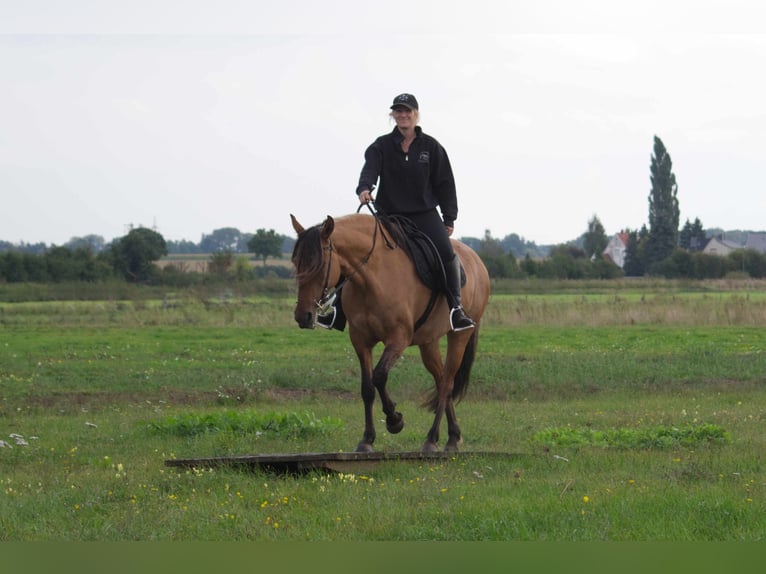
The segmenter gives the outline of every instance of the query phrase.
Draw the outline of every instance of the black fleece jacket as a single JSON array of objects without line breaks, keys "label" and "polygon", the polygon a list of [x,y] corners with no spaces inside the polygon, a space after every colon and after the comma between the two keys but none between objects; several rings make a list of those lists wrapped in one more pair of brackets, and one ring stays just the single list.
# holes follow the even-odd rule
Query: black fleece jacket
[{"label": "black fleece jacket", "polygon": [[365,162],[360,175],[359,184],[356,190],[357,195],[366,189],[372,191],[379,179],[375,202],[383,213],[392,214],[422,213],[438,207],[446,226],[453,227],[458,211],[455,181],[449,160],[445,150],[436,139],[422,132],[420,127],[416,126],[416,136],[407,153],[402,152],[401,145],[404,135],[396,128],[390,133],[377,138],[365,151]]}]

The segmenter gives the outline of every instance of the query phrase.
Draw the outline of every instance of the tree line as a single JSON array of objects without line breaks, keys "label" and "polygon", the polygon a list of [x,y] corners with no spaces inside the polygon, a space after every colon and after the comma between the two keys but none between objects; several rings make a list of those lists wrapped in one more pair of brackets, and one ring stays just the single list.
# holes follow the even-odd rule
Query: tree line
[{"label": "tree line", "polygon": [[[53,282],[80,281],[93,282],[120,279],[130,282],[175,285],[186,285],[197,279],[196,274],[187,272],[179,266],[157,267],[156,262],[169,253],[167,243],[161,234],[148,228],[139,227],[130,230],[128,234],[97,250],[90,241],[74,241],[73,246],[54,246],[38,252],[15,249],[0,252],[0,281],[11,282]],[[229,244],[221,247],[211,255],[208,264],[208,275],[214,278],[228,278],[231,274],[240,279],[245,279],[272,274],[289,277],[289,269],[282,267],[266,267],[267,257],[281,257],[285,238],[272,230],[260,229],[248,236],[247,250],[264,263],[260,269],[254,269],[247,263],[248,257],[236,257]]]},{"label": "tree line", "polygon": [[[753,250],[737,250],[724,257],[701,252],[707,241],[707,233],[698,217],[679,229],[680,212],[677,183],[670,156],[659,137],[655,136],[650,163],[650,192],[648,198],[648,223],[637,230],[625,229],[621,232],[628,237],[623,267],[602,256],[609,240],[596,214],[588,222],[586,232],[575,241],[550,247],[539,246],[514,234],[496,240],[487,229],[483,238],[460,238],[479,253],[492,278],[601,279],[650,276],[694,279],[721,278],[731,274],[760,278],[766,277],[766,255]],[[215,230],[196,244],[190,241],[168,242],[157,231],[140,227],[107,245],[100,236],[92,235],[72,239],[67,245],[49,247],[41,244],[15,246],[0,240],[0,282],[27,282],[98,281],[119,278],[132,282],[146,282],[176,285],[190,282],[195,276],[178,266],[158,267],[155,263],[167,254],[209,254],[208,273],[211,277],[243,279],[271,274],[282,277],[289,276],[290,270],[283,266],[266,267],[267,258],[281,256],[292,251],[295,239],[278,234],[273,230],[259,229],[251,235],[230,227]],[[263,262],[260,269],[253,269],[244,254],[252,254]]]},{"label": "tree line", "polygon": [[[201,240],[197,243],[189,240],[165,240],[165,244],[168,254],[182,254],[186,255],[205,254],[227,251],[234,253],[249,253],[251,249],[247,246],[255,234],[261,237],[265,234],[274,233],[273,230],[259,230],[254,233],[241,232],[238,228],[225,227],[214,230],[209,234],[202,234]],[[97,254],[111,247],[101,235],[90,234],[85,236],[72,238],[62,246],[74,251],[80,249],[89,250]],[[4,240],[0,240],[0,252],[12,251],[22,253],[43,254],[50,249],[44,242],[14,244]],[[291,252],[295,239],[287,236],[279,235],[281,243],[282,253]]]}]

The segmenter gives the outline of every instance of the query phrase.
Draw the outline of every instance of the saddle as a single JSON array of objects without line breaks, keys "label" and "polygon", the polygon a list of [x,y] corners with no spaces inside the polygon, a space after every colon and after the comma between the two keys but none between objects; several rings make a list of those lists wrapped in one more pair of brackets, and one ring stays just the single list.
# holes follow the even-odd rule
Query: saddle
[{"label": "saddle", "polygon": [[[418,229],[411,220],[404,216],[382,216],[378,214],[389,232],[394,237],[396,242],[409,254],[415,266],[417,274],[422,283],[433,291],[442,291],[445,287],[445,277],[441,259],[435,246],[429,237]],[[465,285],[466,280],[465,271],[461,263],[460,268],[461,286]]]}]

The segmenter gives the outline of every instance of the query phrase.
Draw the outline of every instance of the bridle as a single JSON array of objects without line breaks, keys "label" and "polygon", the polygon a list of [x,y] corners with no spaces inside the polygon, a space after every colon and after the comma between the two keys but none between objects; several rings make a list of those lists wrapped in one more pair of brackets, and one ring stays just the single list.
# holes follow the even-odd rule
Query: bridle
[{"label": "bridle", "polygon": [[315,302],[318,312],[326,312],[334,302],[340,289],[367,264],[376,247],[378,232],[382,236],[388,249],[395,250],[398,246],[395,241],[386,236],[385,228],[377,210],[373,209],[368,202],[366,204],[361,204],[357,210],[357,214],[364,205],[369,209],[374,218],[375,222],[372,244],[369,250],[363,258],[356,265],[352,265],[353,271],[346,276],[342,276],[337,284],[331,287],[329,284],[332,266],[332,259],[333,253],[337,252],[331,238],[328,239],[328,245],[322,247],[322,250],[328,252],[327,263],[321,298]]}]

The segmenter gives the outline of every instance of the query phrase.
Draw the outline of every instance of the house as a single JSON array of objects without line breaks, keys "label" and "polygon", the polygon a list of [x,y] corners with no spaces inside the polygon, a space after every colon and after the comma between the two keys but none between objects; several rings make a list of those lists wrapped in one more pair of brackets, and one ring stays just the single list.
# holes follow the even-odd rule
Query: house
[{"label": "house", "polygon": [[617,233],[612,236],[603,252],[603,256],[614,263],[621,268],[623,268],[625,260],[625,254],[629,238],[629,234],[625,232]]},{"label": "house", "polygon": [[734,251],[743,248],[741,244],[728,240],[717,237],[713,237],[708,242],[703,250],[703,253],[712,255],[725,256]]},{"label": "house", "polygon": [[748,234],[747,240],[745,244],[745,249],[751,249],[763,254],[766,254],[766,232],[752,233],[752,232]]}]

